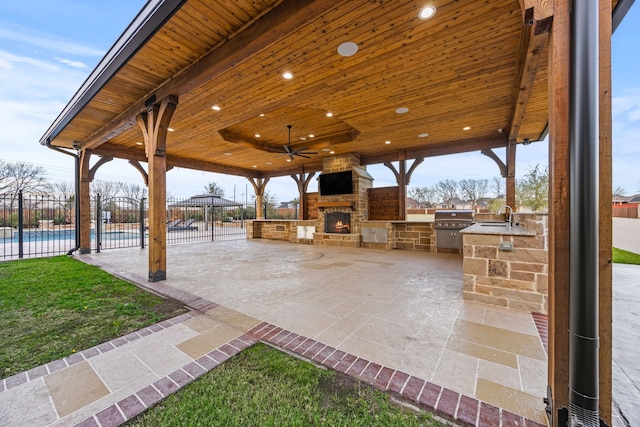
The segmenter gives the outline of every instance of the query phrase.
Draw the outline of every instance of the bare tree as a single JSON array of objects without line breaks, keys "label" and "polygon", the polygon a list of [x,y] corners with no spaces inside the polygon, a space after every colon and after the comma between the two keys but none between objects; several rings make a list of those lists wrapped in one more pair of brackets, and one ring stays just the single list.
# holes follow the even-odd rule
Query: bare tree
[{"label": "bare tree", "polygon": [[492,189],[494,192],[494,197],[497,198],[504,198],[505,195],[504,190],[505,182],[504,178],[500,177],[494,177],[492,181]]},{"label": "bare tree", "polygon": [[451,207],[451,203],[454,198],[458,197],[458,182],[448,179],[443,181],[439,181],[436,185],[434,189],[435,193],[439,196],[441,200]]},{"label": "bare tree", "polygon": [[24,193],[39,193],[47,189],[46,174],[45,167],[33,165],[25,162],[8,162],[0,160],[0,192],[13,193],[17,193],[21,191]]},{"label": "bare tree", "polygon": [[94,180],[91,184],[91,189],[92,197],[96,197],[99,193],[102,200],[110,199],[119,195],[121,188],[122,183],[118,182],[104,181],[98,180]]},{"label": "bare tree", "polygon": [[458,185],[461,193],[464,198],[472,202],[472,206],[475,210],[475,208],[479,199],[485,196],[487,190],[488,184],[488,180],[484,179],[464,179],[459,181]]},{"label": "bare tree", "polygon": [[424,186],[426,187],[414,187],[409,189],[408,193],[409,197],[413,198],[421,207],[432,207],[435,201],[436,194],[435,190],[431,187]]},{"label": "bare tree", "polygon": [[623,187],[619,186],[613,188],[613,195],[624,196],[626,195],[626,191]]},{"label": "bare tree", "polygon": [[69,182],[57,182],[50,186],[50,191],[54,196],[60,210],[53,219],[55,224],[69,224],[73,222],[73,211],[75,199],[75,186]]},{"label": "bare tree", "polygon": [[147,188],[136,184],[128,183],[120,183],[120,193],[125,197],[135,200],[139,201],[142,199],[147,197],[148,193]]}]

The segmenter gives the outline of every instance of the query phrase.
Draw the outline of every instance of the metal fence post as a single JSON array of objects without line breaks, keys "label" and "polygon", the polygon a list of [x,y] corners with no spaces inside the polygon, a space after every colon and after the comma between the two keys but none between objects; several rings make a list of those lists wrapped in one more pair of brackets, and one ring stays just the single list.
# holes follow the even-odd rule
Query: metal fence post
[{"label": "metal fence post", "polygon": [[96,194],[96,225],[95,229],[96,239],[96,251],[98,254],[101,250],[101,245],[102,223],[102,213],[101,198],[100,194]]},{"label": "metal fence post", "polygon": [[142,198],[140,204],[139,221],[140,225],[139,229],[140,235],[140,245],[141,249],[145,249],[145,237],[144,233],[145,229],[144,221],[145,213],[145,198]]},{"label": "metal fence post", "polygon": [[23,258],[24,254],[23,247],[23,243],[24,238],[23,233],[23,204],[23,194],[21,189],[18,193],[18,236],[19,254],[19,258]]}]

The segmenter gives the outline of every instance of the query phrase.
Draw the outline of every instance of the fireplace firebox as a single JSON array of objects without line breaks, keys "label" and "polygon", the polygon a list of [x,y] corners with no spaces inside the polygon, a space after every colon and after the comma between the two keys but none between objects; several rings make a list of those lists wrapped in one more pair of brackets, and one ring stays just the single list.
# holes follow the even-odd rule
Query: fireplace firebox
[{"label": "fireplace firebox", "polygon": [[351,231],[351,225],[350,223],[351,217],[350,213],[337,212],[325,213],[325,233],[330,233],[349,234]]}]

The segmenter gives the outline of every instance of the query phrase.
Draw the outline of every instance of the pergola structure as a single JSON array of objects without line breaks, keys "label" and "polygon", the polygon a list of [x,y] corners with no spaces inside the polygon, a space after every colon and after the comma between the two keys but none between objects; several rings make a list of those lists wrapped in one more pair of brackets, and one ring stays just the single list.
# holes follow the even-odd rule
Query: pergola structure
[{"label": "pergola structure", "polygon": [[[322,169],[323,157],[355,152],[363,165],[385,163],[395,172],[402,202],[412,170],[427,157],[478,150],[496,160],[507,183],[507,204],[515,204],[515,147],[550,137],[550,340],[549,367],[550,407],[554,423],[563,418],[558,409],[569,407],[569,257],[571,212],[569,188],[577,180],[570,175],[571,69],[573,22],[571,0],[433,0],[429,1],[309,0],[149,0],[41,139],[42,144],[78,157],[80,253],[90,251],[89,184],[99,166],[115,157],[129,160],[142,174],[149,187],[149,280],[166,278],[166,172],[175,166],[248,177],[256,190],[258,213],[266,185],[271,177],[292,175],[302,196],[312,175]],[[610,36],[634,0],[577,0],[596,4],[598,21],[586,29],[598,35],[597,52],[599,119],[599,273],[600,417],[611,424],[611,81]],[[506,148],[506,159],[495,156],[494,148]],[[298,156],[305,149],[313,154]],[[100,158],[91,167],[91,157]]]}]

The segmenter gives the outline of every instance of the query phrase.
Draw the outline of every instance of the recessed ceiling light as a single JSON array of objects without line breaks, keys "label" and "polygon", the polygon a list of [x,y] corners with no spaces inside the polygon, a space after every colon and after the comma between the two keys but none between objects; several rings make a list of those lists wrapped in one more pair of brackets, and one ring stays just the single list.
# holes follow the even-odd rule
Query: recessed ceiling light
[{"label": "recessed ceiling light", "polygon": [[467,131],[471,129],[471,127],[469,126],[467,126],[462,129],[465,131]]},{"label": "recessed ceiling light", "polygon": [[327,112],[326,115],[328,117],[333,117],[333,113],[329,112]]},{"label": "recessed ceiling light", "polygon": [[283,78],[289,80],[293,78],[293,73],[287,71],[282,74],[282,76]]},{"label": "recessed ceiling light", "polygon": [[216,111],[220,111],[221,109],[222,108],[217,105],[213,105],[211,108]]},{"label": "recessed ceiling light", "polygon": [[230,156],[233,154],[229,152],[225,152],[224,155],[226,156]]},{"label": "recessed ceiling light", "polygon": [[434,16],[436,12],[436,8],[431,5],[429,5],[422,8],[419,13],[418,16],[421,20],[426,20]]},{"label": "recessed ceiling light", "polygon": [[335,151],[331,150],[330,153],[331,154],[335,154]]},{"label": "recessed ceiling light", "polygon": [[424,138],[429,136],[429,134],[427,133],[421,133],[417,135],[419,136],[417,137]]},{"label": "recessed ceiling light", "polygon": [[257,165],[253,165],[253,168],[257,168]]},{"label": "recessed ceiling light", "polygon": [[384,142],[386,145],[392,144],[390,143],[392,142],[388,140]]},{"label": "recessed ceiling light", "polygon": [[174,129],[172,128],[168,128],[167,131],[172,132],[174,132]]},{"label": "recessed ceiling light", "polygon": [[309,134],[309,138],[314,138],[315,135],[313,134]]},{"label": "recessed ceiling light", "polygon": [[286,159],[287,162],[291,162],[291,159]]},{"label": "recessed ceiling light", "polygon": [[267,165],[272,165],[272,162],[266,162]]},{"label": "recessed ceiling light", "polygon": [[141,142],[136,142],[136,145],[142,146],[144,144]]},{"label": "recessed ceiling light", "polygon": [[262,136],[259,134],[255,134],[254,136],[255,138],[259,138]]},{"label": "recessed ceiling light", "polygon": [[409,108],[407,107],[400,107],[395,110],[395,112],[398,114],[403,114],[408,112],[409,110]]},{"label": "recessed ceiling light", "polygon": [[358,46],[356,43],[352,42],[344,42],[338,46],[337,50],[340,55],[344,57],[349,57],[355,54],[358,50]]},{"label": "recessed ceiling light", "polygon": [[262,113],[258,116],[263,117],[266,115],[263,113]]},{"label": "recessed ceiling light", "polygon": [[323,148],[322,151],[324,152],[328,152],[331,150],[327,148]]},{"label": "recessed ceiling light", "polygon": [[305,137],[300,137],[300,140],[304,141],[308,139]]}]

